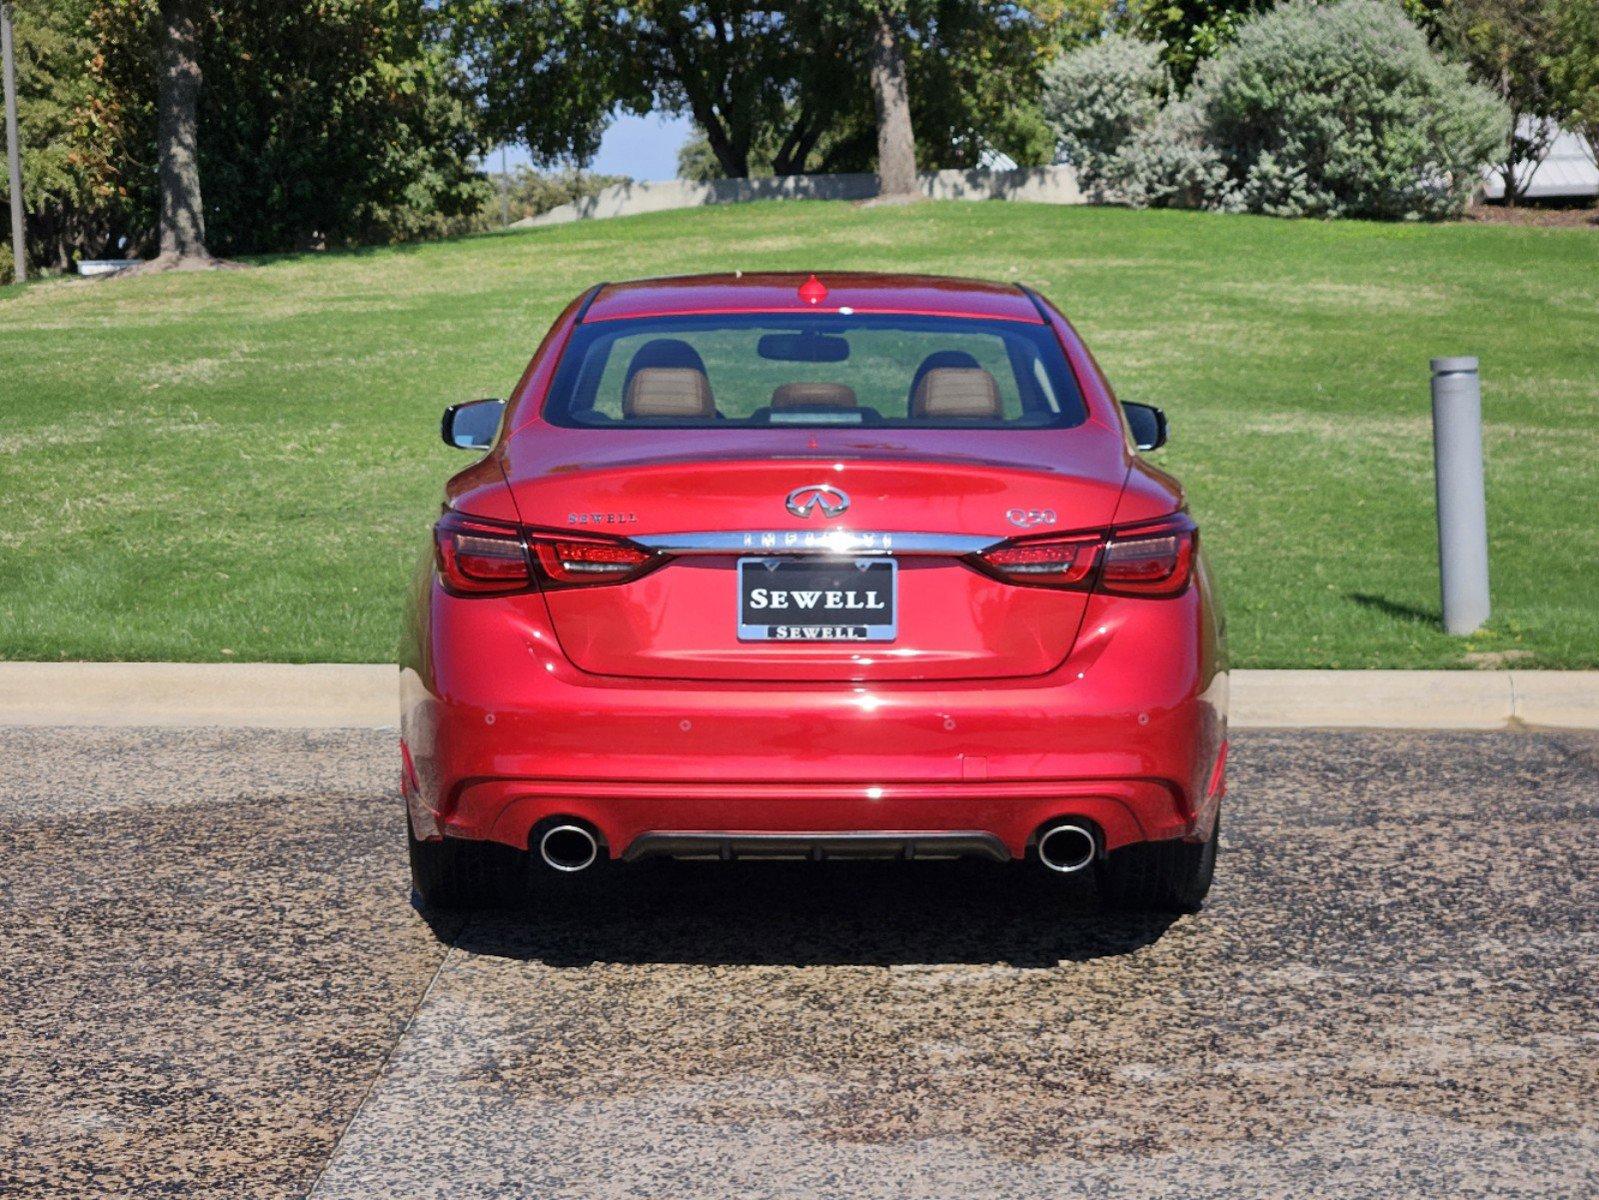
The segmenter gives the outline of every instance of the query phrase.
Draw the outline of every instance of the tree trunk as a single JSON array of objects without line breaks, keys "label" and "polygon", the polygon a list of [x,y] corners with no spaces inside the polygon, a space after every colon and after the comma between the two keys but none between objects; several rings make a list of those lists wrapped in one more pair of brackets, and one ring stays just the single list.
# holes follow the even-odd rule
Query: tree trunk
[{"label": "tree trunk", "polygon": [[747,178],[749,174],[748,153],[748,139],[741,143],[735,141],[728,128],[712,110],[706,108],[707,119],[702,122],[710,146],[727,178]]},{"label": "tree trunk", "polygon": [[197,155],[197,101],[202,78],[198,58],[199,28],[194,9],[194,0],[163,0],[159,9],[163,25],[157,102],[159,175],[161,198],[159,234],[160,259],[173,265],[208,264],[211,257],[205,245],[204,220]]},{"label": "tree trunk", "polygon": [[878,8],[872,48],[870,78],[877,116],[879,195],[884,198],[905,198],[919,195],[916,173],[914,138],[910,116],[904,59],[897,33],[886,11]]},{"label": "tree trunk", "polygon": [[1503,183],[1503,202],[1507,208],[1516,208],[1520,193],[1517,176],[1516,164],[1514,160],[1510,160],[1501,166],[1500,172]]},{"label": "tree trunk", "polygon": [[[1599,170],[1599,119],[1591,122],[1578,124],[1577,131],[1585,143],[1590,162]],[[1599,192],[1595,194],[1595,207],[1599,209]]]}]

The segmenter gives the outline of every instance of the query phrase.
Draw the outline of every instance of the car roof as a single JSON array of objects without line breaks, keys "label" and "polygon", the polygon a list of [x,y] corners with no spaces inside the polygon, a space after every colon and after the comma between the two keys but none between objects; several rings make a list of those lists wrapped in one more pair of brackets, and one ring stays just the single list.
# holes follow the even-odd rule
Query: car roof
[{"label": "car roof", "polygon": [[[820,271],[813,272],[726,273],[639,280],[602,285],[581,316],[584,322],[658,316],[758,312],[835,312],[846,308],[857,312],[953,316],[1011,320],[1041,325],[1043,316],[1029,294],[1018,285],[971,279],[905,274]],[[816,279],[825,294],[808,281]]]}]

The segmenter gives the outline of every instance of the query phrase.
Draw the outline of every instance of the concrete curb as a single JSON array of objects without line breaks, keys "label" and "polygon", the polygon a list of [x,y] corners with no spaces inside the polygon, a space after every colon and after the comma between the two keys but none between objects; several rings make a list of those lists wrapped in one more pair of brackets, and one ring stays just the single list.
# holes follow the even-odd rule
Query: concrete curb
[{"label": "concrete curb", "polygon": [[235,727],[292,728],[393,727],[398,725],[397,669],[388,665],[322,664],[46,663],[0,662],[0,725],[44,726]]},{"label": "concrete curb", "polygon": [[[13,663],[0,663],[0,726],[79,726],[323,728],[394,728],[398,721],[396,672],[394,666],[341,664]],[[1497,729],[1520,725],[1599,729],[1599,671],[1368,671],[1250,670],[1231,672],[1231,724],[1236,728],[1342,728]]]}]

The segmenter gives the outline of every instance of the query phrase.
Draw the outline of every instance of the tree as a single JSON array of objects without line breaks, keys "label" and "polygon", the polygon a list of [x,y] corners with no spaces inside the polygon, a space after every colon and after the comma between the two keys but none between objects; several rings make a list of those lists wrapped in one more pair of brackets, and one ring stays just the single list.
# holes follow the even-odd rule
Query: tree
[{"label": "tree", "polygon": [[[77,115],[89,96],[87,77],[82,67],[92,51],[84,20],[89,0],[34,0],[14,6],[17,85],[28,261],[46,271],[68,267],[75,248],[86,245],[104,251],[114,244],[111,215],[101,211],[75,133]],[[0,211],[9,204],[9,186],[5,171],[0,170]],[[0,280],[9,279],[10,255],[0,255]]]},{"label": "tree", "polygon": [[1275,0],[1152,0],[1144,5],[1132,4],[1130,22],[1139,33],[1164,47],[1163,56],[1177,87],[1186,88],[1199,64],[1233,39],[1241,23],[1252,15],[1271,9]]},{"label": "tree", "polygon": [[159,254],[152,267],[191,268],[209,266],[213,260],[205,245],[205,223],[200,181],[198,147],[198,100],[201,84],[199,17],[196,0],[162,0],[160,7],[161,37],[160,72],[157,89],[157,146],[160,189]]},{"label": "tree", "polygon": [[1475,77],[1501,97],[1509,111],[1507,150],[1495,167],[1503,181],[1505,201],[1513,205],[1524,195],[1532,175],[1547,154],[1568,112],[1551,74],[1551,65],[1566,53],[1554,20],[1552,0],[1452,0],[1437,13],[1439,38],[1469,65]]},{"label": "tree", "polygon": [[[781,175],[820,170],[870,169],[876,140],[873,59],[882,17],[889,13],[909,107],[887,106],[896,119],[907,110],[923,165],[957,165],[975,160],[991,130],[1018,135],[1032,148],[1043,147],[1042,122],[1016,116],[1033,103],[1040,71],[1065,10],[1059,0],[806,0],[592,3],[575,0],[534,0],[510,6],[489,0],[458,0],[447,8],[460,34],[462,50],[485,94],[493,135],[527,142],[540,162],[585,161],[611,113],[681,112],[693,117],[721,176],[744,177],[768,170]],[[893,79],[891,64],[878,78]]]},{"label": "tree", "polygon": [[[213,253],[240,254],[405,240],[442,234],[471,225],[490,189],[475,161],[484,148],[473,99],[432,0],[206,0],[195,63],[206,82],[197,99],[195,153],[204,188],[203,243]],[[142,249],[160,241],[160,127],[154,82],[165,43],[157,0],[93,0],[90,103],[82,113],[82,149],[107,205],[121,205],[130,244]]]},{"label": "tree", "polygon": [[464,0],[451,8],[464,52],[486,96],[490,129],[496,136],[523,141],[540,163],[583,162],[593,154],[606,121],[614,111],[688,113],[701,128],[724,176],[745,177],[751,173],[753,153],[766,141],[772,146],[772,164],[779,175],[797,172],[850,95],[845,29],[829,3],[751,4],[733,0],[709,0],[687,5],[658,0],[606,4],[551,0],[507,6],[488,0]]},{"label": "tree", "polygon": [[469,86],[478,99],[485,133],[494,142],[524,142],[536,164],[586,164],[597,151],[603,131],[613,110],[645,111],[651,90],[634,63],[625,72],[616,68],[629,48],[613,5],[583,0],[538,0],[509,4],[496,0],[444,0],[438,5],[460,61],[465,64]]},{"label": "tree", "polygon": [[914,139],[907,86],[905,61],[894,16],[885,4],[878,4],[872,14],[870,74],[877,128],[877,169],[881,197],[908,198],[918,195]]},{"label": "tree", "polygon": [[1560,106],[1569,113],[1568,126],[1584,138],[1589,159],[1599,166],[1599,0],[1555,0],[1552,16],[1555,30],[1555,45],[1561,49],[1545,64]]}]

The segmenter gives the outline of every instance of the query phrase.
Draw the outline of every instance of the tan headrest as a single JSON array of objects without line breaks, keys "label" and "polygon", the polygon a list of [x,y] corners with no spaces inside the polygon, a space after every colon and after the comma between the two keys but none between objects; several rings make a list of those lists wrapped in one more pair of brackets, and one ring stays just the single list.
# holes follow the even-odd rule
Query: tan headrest
[{"label": "tan headrest", "polygon": [[926,372],[911,400],[910,414],[913,419],[978,418],[997,418],[1002,414],[996,381],[992,374],[982,368],[936,368]]},{"label": "tan headrest", "polygon": [[717,411],[705,372],[691,368],[642,368],[635,373],[628,385],[623,404],[623,417],[714,418]]},{"label": "tan headrest", "polygon": [[774,410],[803,407],[811,408],[854,409],[859,404],[854,390],[847,385],[823,382],[796,382],[782,385],[775,389],[772,395],[770,405]]}]

